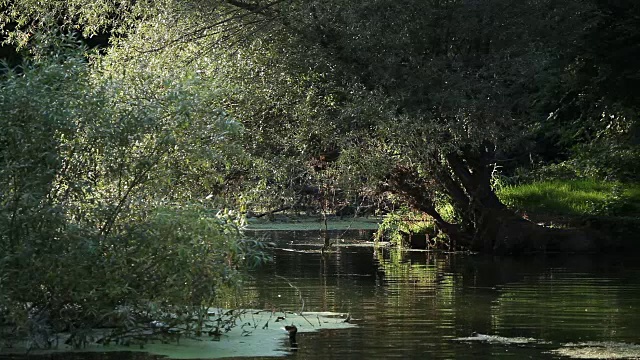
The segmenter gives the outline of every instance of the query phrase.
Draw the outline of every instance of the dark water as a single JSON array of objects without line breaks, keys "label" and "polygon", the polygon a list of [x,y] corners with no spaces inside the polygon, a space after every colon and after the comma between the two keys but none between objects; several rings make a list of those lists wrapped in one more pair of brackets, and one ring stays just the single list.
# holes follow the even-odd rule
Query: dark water
[{"label": "dark water", "polygon": [[[258,307],[300,311],[304,298],[304,311],[348,312],[359,326],[352,329],[298,334],[299,351],[288,356],[293,359],[487,359],[502,358],[525,359],[559,359],[563,357],[547,352],[564,344],[590,341],[640,344],[640,263],[635,256],[545,256],[506,258],[464,254],[447,254],[427,252],[405,252],[361,246],[369,238],[370,232],[333,232],[340,245],[324,256],[317,251],[322,241],[317,232],[279,232],[259,233],[277,244],[278,249],[273,250],[274,262],[253,273],[254,278],[246,289]],[[510,338],[517,337],[536,338],[538,342],[518,345],[501,343],[465,342],[453,339],[472,336],[473,332]],[[124,356],[110,354],[99,359],[115,358],[142,359],[141,355]],[[75,354],[74,359],[86,358]]]},{"label": "dark water", "polygon": [[[369,247],[336,247],[336,252],[324,255],[276,250],[274,254],[275,261],[257,274],[254,287],[263,306],[276,304],[288,310],[299,310],[301,305],[297,291],[275,274],[284,277],[298,288],[305,300],[305,310],[349,312],[360,326],[354,329],[315,334],[301,334],[299,341],[300,349],[293,357],[308,359],[489,359],[506,357],[517,359],[546,359],[563,358],[546,352],[569,342],[606,341],[640,344],[640,263],[635,256],[546,256],[507,258],[462,254],[447,254],[427,252],[404,252],[391,249],[375,250]],[[505,337],[524,337],[538,339],[539,343],[520,345],[454,341],[455,337],[470,337],[474,332]],[[293,249],[317,249],[312,239],[305,244],[287,234],[275,234],[272,238],[281,247]],[[365,232],[352,236],[366,238]],[[359,244],[348,240],[343,243]]]}]

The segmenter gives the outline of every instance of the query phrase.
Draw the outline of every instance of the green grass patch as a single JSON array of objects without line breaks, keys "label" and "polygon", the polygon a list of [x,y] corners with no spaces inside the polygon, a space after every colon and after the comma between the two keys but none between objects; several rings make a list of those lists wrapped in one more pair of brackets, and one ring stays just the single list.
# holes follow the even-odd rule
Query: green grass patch
[{"label": "green grass patch", "polygon": [[617,182],[608,182],[592,180],[552,180],[505,187],[498,191],[498,195],[502,202],[511,208],[527,212],[560,215],[598,215],[621,216],[640,216],[640,184],[625,184]]}]

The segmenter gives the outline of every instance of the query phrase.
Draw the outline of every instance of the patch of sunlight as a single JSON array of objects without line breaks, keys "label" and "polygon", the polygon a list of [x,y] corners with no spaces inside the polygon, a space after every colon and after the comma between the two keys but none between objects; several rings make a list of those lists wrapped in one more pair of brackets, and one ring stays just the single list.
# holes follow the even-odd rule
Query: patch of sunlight
[{"label": "patch of sunlight", "polygon": [[[288,333],[283,327],[287,325],[295,325],[299,333],[306,332],[313,332],[325,329],[342,329],[351,328],[356,325],[344,321],[349,317],[344,314],[329,312],[306,312],[302,313],[280,312],[275,312],[264,310],[246,310],[245,314],[238,318],[238,323],[228,332],[220,336],[218,340],[214,340],[211,336],[205,336],[180,339],[179,343],[163,343],[157,342],[134,346],[89,344],[86,348],[77,350],[69,348],[61,348],[53,350],[33,350],[29,354],[45,354],[67,352],[118,352],[127,351],[144,352],[156,355],[165,356],[171,359],[213,359],[231,357],[251,357],[284,356],[291,353],[288,342]],[[26,353],[26,348],[1,349],[0,353]]]},{"label": "patch of sunlight", "polygon": [[640,358],[640,345],[623,343],[609,342],[585,342],[583,343],[569,343],[558,349],[550,351],[552,353],[557,355],[564,356],[575,359],[636,359]]}]

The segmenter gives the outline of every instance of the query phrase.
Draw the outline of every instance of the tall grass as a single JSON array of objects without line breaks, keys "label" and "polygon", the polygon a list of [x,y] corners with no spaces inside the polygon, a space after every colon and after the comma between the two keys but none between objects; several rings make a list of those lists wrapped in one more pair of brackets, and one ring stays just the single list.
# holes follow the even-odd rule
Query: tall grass
[{"label": "tall grass", "polygon": [[535,213],[542,213],[558,215],[609,215],[640,216],[640,184],[625,184],[617,182],[606,182],[594,180],[551,180],[504,187],[497,192],[499,197],[509,208]]}]

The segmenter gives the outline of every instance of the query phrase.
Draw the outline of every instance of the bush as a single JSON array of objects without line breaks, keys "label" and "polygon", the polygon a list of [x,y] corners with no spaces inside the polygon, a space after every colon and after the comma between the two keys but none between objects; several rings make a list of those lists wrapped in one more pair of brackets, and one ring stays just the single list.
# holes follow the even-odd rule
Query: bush
[{"label": "bush", "polygon": [[435,240],[438,233],[434,222],[428,215],[415,213],[407,210],[403,210],[385,215],[383,220],[378,229],[375,235],[376,241],[386,240],[399,247],[410,247],[409,240],[409,235],[420,234],[426,234],[431,239]]},{"label": "bush", "polygon": [[[195,334],[207,329],[207,311],[211,306],[218,305],[236,291],[243,275],[240,269],[244,258],[256,250],[237,240],[238,231],[233,220],[223,215],[212,215],[200,206],[164,209],[153,211],[147,216],[120,223],[121,230],[108,237],[98,237],[71,226],[52,240],[22,239],[19,248],[5,254],[0,265],[4,279],[0,281],[4,326],[12,326],[15,339],[30,338],[34,347],[48,347],[54,344],[55,334],[67,331],[71,336],[69,343],[79,347],[99,337],[104,341],[119,340],[140,336],[144,330],[149,335],[165,335],[166,329],[153,325],[159,323],[182,334]],[[99,328],[111,328],[109,332],[95,333]]]},{"label": "bush", "polygon": [[582,169],[580,172],[584,177],[588,177],[608,180],[613,181],[632,182],[636,182],[640,181],[640,147],[629,145],[607,144],[596,144],[586,147],[577,149],[576,163],[576,167]]},{"label": "bush", "polygon": [[[68,39],[62,39],[59,44],[44,47],[51,51],[19,69],[6,69],[0,83],[0,260],[0,335],[5,343],[29,338],[29,347],[44,348],[56,345],[55,333],[68,332],[70,345],[81,346],[94,339],[126,341],[144,335],[196,333],[215,326],[206,322],[208,308],[224,300],[241,285],[242,269],[249,262],[262,262],[259,245],[240,241],[234,216],[209,209],[217,206],[204,198],[215,186],[216,172],[227,153],[235,148],[225,135],[237,130],[236,123],[222,111],[197,102],[210,103],[213,92],[199,91],[204,86],[191,76],[177,77],[156,87],[154,75],[139,69],[123,77],[88,63],[81,48]],[[98,327],[112,330],[95,332]]]}]

